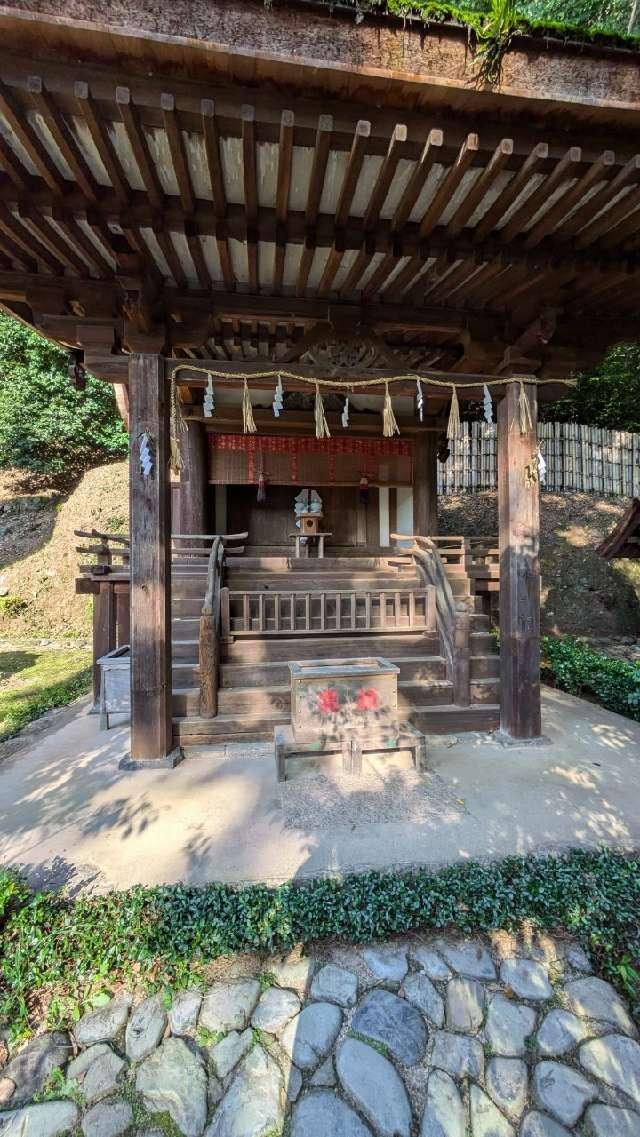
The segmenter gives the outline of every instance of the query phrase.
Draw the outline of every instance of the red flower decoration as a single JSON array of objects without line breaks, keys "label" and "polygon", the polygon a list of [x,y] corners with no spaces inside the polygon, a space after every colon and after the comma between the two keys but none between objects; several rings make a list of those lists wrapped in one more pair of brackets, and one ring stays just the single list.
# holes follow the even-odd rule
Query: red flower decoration
[{"label": "red flower decoration", "polygon": [[339,699],[338,692],[334,689],[328,688],[319,692],[317,697],[318,709],[322,715],[326,715],[334,713],[339,709]]},{"label": "red flower decoration", "polygon": [[356,706],[359,711],[374,711],[378,709],[380,705],[380,697],[378,691],[373,688],[361,688],[358,693]]}]

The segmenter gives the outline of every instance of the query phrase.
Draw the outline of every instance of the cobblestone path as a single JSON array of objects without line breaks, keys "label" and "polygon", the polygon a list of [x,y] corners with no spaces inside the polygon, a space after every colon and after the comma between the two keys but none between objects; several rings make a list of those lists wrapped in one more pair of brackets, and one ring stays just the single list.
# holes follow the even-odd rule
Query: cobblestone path
[{"label": "cobblestone path", "polygon": [[[357,949],[335,946],[312,958],[270,958],[250,975],[245,961],[238,960],[238,977],[218,982],[205,991],[179,992],[168,1007],[159,995],[136,1003],[124,995],[79,1019],[71,1035],[60,1031],[38,1037],[0,1069],[0,1137],[58,1137],[69,1133],[92,1137],[179,1137],[467,1137],[640,1137],[640,1044],[626,1005],[610,985],[593,975],[586,953],[571,940],[535,936],[526,943],[501,933],[489,939],[417,938]],[[35,1101],[46,1087],[58,1100]]]}]

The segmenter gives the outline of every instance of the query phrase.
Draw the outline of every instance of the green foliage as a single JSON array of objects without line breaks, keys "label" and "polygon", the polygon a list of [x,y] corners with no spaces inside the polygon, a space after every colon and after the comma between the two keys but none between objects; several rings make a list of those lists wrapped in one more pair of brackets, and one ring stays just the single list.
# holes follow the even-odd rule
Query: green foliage
[{"label": "green foliage", "polygon": [[76,391],[69,380],[67,369],[67,353],[15,319],[0,313],[0,466],[14,466],[49,474],[72,473],[126,455],[128,442],[110,385],[88,376],[85,391]]},{"label": "green foliage", "polygon": [[630,431],[640,431],[640,344],[620,345],[610,351],[599,366],[591,372],[579,375],[577,387],[559,402],[540,405],[541,417],[548,421],[573,421],[592,426]]},{"label": "green foliage", "polygon": [[[353,7],[357,21],[366,13],[394,15],[404,20],[419,20],[425,23],[458,23],[467,27],[480,43],[481,78],[496,82],[501,58],[515,32],[538,36],[550,35],[576,41],[603,41],[614,45],[620,43],[633,48],[638,42],[638,34],[628,35],[627,31],[632,0],[518,0],[470,0],[460,5],[434,0],[341,0],[341,7]],[[487,66],[493,56],[497,67]],[[333,0],[322,1],[333,7]]]},{"label": "green foliage", "polygon": [[326,938],[361,943],[415,931],[454,928],[464,935],[497,929],[517,930],[526,920],[541,929],[563,928],[583,941],[602,972],[637,1000],[640,995],[637,974],[640,969],[640,859],[604,850],[597,852],[575,851],[560,857],[510,857],[496,864],[458,863],[434,873],[424,870],[403,875],[376,872],[270,888],[264,885],[237,887],[215,882],[201,889],[185,885],[152,887],[69,900],[58,894],[36,893],[13,904],[0,934],[0,1013],[17,1032],[29,1025],[29,1004],[72,996],[80,1007],[90,1008],[92,994],[118,982],[172,981],[188,959],[193,970],[218,956],[245,951],[273,951]]},{"label": "green foliage", "polygon": [[574,695],[584,695],[594,698],[607,709],[640,721],[640,665],[606,656],[571,638],[542,637],[542,662],[541,673],[543,678],[551,678],[557,687]]},{"label": "green foliage", "polygon": [[0,614],[8,618],[14,617],[20,614],[26,610],[28,606],[27,602],[18,596],[10,596],[0,597]]},{"label": "green foliage", "polygon": [[90,653],[84,650],[13,651],[0,653],[0,742],[10,737],[49,710],[66,705],[89,690],[91,681]]}]

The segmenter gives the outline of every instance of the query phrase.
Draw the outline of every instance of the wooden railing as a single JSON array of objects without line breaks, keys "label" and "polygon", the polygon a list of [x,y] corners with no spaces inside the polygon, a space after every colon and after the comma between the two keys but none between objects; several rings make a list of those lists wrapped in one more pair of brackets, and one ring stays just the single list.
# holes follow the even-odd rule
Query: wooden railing
[{"label": "wooden railing", "polygon": [[223,611],[222,635],[281,634],[327,634],[380,631],[419,630],[436,631],[436,596],[434,587],[420,589],[382,590],[339,590],[274,592],[263,590],[227,590]]},{"label": "wooden railing", "polygon": [[426,584],[431,585],[435,591],[436,623],[447,668],[447,674],[453,683],[454,703],[466,707],[470,702],[470,622],[468,606],[464,601],[456,601],[446,572],[445,559],[459,569],[458,574],[463,576],[467,559],[467,546],[464,538],[437,538],[414,535],[410,537],[393,533],[390,538],[395,541],[413,541],[413,546],[406,550],[412,555],[417,568]]},{"label": "wooden railing", "polygon": [[[208,718],[215,717],[218,712],[218,695],[222,615],[221,611],[223,591],[222,581],[226,544],[247,540],[248,532],[238,534],[224,535],[213,535],[207,557],[207,582],[199,626],[200,713],[202,717]],[[196,547],[187,547],[187,553],[183,548],[179,548],[180,559],[191,554],[202,563],[203,552]]]}]

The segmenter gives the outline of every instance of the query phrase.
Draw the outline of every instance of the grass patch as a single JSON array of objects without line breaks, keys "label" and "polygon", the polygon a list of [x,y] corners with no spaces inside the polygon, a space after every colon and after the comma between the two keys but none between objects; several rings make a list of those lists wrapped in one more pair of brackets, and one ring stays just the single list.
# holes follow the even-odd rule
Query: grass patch
[{"label": "grass patch", "polygon": [[89,690],[91,682],[91,654],[85,650],[49,650],[27,649],[0,652],[0,742],[13,736],[26,725],[51,709],[65,705]]},{"label": "grass patch", "polygon": [[71,996],[79,1009],[88,1009],[97,991],[122,983],[185,986],[215,957],[246,951],[275,951],[326,938],[361,944],[415,931],[456,930],[465,935],[498,929],[517,930],[524,922],[545,930],[564,929],[581,940],[602,976],[613,981],[638,1009],[640,1002],[640,859],[609,850],[590,852],[577,850],[560,857],[510,857],[494,864],[454,864],[434,873],[424,870],[403,874],[377,872],[270,888],[265,885],[236,887],[216,882],[202,888],[181,885],[144,887],[71,901],[57,894],[31,893],[12,873],[0,871],[0,1020],[4,1017],[14,1038]]}]

